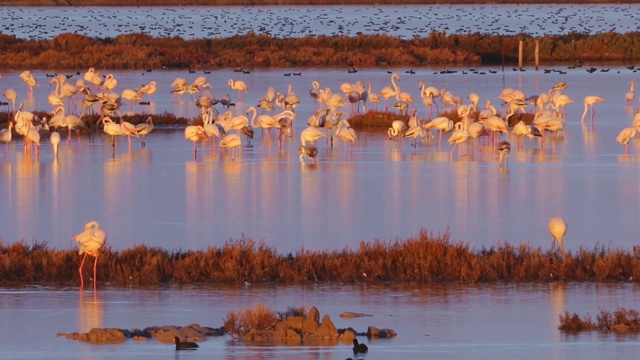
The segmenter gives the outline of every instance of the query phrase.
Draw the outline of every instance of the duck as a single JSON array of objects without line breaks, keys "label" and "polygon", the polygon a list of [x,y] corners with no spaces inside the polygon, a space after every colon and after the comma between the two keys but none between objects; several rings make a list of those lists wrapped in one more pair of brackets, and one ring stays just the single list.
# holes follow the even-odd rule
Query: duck
[{"label": "duck", "polygon": [[354,343],[353,350],[354,354],[365,353],[369,352],[368,351],[368,349],[367,345],[363,344],[360,344],[357,339],[353,339],[353,345]]},{"label": "duck", "polygon": [[194,350],[200,346],[194,342],[183,341],[179,340],[181,339],[177,336],[174,337],[176,348],[176,350]]}]

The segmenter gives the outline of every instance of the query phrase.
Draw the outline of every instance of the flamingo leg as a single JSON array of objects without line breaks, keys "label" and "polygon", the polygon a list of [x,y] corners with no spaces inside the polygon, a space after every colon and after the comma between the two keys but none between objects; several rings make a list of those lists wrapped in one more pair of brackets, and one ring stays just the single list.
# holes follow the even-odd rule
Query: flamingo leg
[{"label": "flamingo leg", "polygon": [[83,257],[78,271],[79,271],[80,278],[81,282],[81,288],[82,288],[84,284],[83,277],[83,273],[82,271],[84,263],[86,259],[86,254],[85,252]]},{"label": "flamingo leg", "polygon": [[97,267],[98,255],[100,254],[96,254],[94,262],[93,274],[94,274],[93,278],[94,288],[95,289],[97,285]]}]

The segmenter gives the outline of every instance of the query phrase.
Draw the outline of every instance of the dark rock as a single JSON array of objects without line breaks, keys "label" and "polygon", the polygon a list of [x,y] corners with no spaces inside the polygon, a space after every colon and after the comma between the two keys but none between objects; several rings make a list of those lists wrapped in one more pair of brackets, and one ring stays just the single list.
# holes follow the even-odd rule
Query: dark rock
[{"label": "dark rock", "polygon": [[367,337],[370,338],[374,337],[381,338],[386,338],[395,337],[397,334],[394,330],[390,329],[378,329],[377,327],[373,326],[369,326],[367,332]]}]

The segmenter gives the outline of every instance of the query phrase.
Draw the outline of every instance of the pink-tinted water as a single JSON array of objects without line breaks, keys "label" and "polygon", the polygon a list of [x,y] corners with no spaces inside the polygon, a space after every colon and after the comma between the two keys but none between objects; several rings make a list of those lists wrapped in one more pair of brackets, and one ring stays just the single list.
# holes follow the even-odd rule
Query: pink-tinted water
[{"label": "pink-tinted water", "polygon": [[[0,291],[0,334],[3,341],[3,359],[129,359],[147,357],[162,359],[185,358],[278,359],[343,359],[353,356],[350,344],[334,343],[318,346],[257,346],[234,341],[229,335],[201,342],[198,351],[181,354],[175,353],[174,346],[153,340],[141,341],[128,340],[122,344],[97,345],[56,337],[57,332],[85,332],[94,327],[112,327],[128,329],[168,325],[186,326],[195,322],[203,326],[220,327],[227,312],[259,302],[282,312],[289,306],[317,306],[322,316],[328,314],[338,328],[351,327],[363,333],[370,325],[395,329],[399,336],[391,339],[368,340],[359,338],[370,347],[365,359],[411,359],[420,358],[443,359],[460,358],[483,359],[507,358],[534,359],[548,358],[559,359],[633,358],[640,347],[638,335],[590,332],[577,334],[566,334],[558,331],[559,315],[569,311],[596,316],[600,308],[613,310],[618,306],[632,308],[638,304],[638,287],[633,284],[552,284],[455,286],[451,285],[418,286],[414,285],[328,285],[297,287],[264,286],[220,287],[179,287],[164,289],[104,289],[80,292],[76,289],[36,288],[4,289]],[[338,317],[344,311],[367,313],[373,317],[350,319]]]}]

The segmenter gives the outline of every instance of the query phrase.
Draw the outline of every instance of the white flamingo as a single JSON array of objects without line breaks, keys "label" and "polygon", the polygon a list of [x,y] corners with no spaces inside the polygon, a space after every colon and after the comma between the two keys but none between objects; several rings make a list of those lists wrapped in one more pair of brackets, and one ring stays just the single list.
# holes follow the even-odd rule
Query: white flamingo
[{"label": "white flamingo", "polygon": [[71,238],[77,241],[79,248],[79,254],[83,256],[82,261],[79,267],[79,273],[81,281],[81,288],[84,284],[82,269],[86,259],[86,255],[94,256],[93,278],[94,288],[96,287],[97,279],[97,263],[100,252],[107,240],[107,235],[105,231],[101,229],[99,223],[96,221],[92,221],[84,225],[84,232],[75,235]]}]

